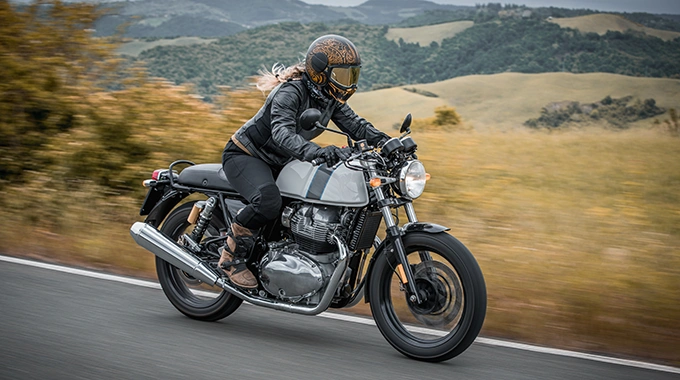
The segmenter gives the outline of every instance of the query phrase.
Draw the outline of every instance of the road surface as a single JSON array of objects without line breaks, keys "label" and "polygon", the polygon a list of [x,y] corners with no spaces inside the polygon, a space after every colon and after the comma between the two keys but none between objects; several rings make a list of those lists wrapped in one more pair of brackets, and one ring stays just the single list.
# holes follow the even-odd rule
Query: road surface
[{"label": "road surface", "polygon": [[643,379],[647,380],[680,379],[680,369],[657,370],[524,350],[476,342],[462,355],[444,363],[432,364],[411,360],[401,355],[386,342],[374,325],[324,317],[310,317],[269,310],[245,304],[230,317],[215,323],[194,321],[178,313],[166,299],[161,290],[151,287],[68,273],[0,260],[0,379],[296,379],[523,379]]}]

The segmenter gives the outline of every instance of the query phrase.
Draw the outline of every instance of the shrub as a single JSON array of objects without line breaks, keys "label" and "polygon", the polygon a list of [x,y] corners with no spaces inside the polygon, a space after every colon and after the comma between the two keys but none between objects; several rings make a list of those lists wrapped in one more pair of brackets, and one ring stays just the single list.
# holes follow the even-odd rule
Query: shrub
[{"label": "shrub", "polygon": [[670,119],[669,120],[665,120],[664,123],[667,127],[669,131],[672,135],[677,137],[679,135],[680,131],[680,121],[678,120],[678,116],[676,111],[673,107],[669,111],[669,115]]},{"label": "shrub", "polygon": [[642,101],[638,99],[631,103],[634,97],[630,96],[616,99],[607,96],[598,103],[582,104],[578,102],[562,102],[552,103],[543,108],[539,118],[527,120],[524,124],[529,127],[534,128],[542,127],[553,128],[558,128],[570,122],[579,122],[588,121],[605,120],[617,128],[626,128],[629,123],[653,117],[665,112],[665,110],[656,106],[656,102],[653,98]]},{"label": "shrub", "polygon": [[458,125],[461,121],[461,119],[455,108],[447,106],[441,106],[436,108],[435,109],[435,118],[434,123],[439,126],[450,125]]}]

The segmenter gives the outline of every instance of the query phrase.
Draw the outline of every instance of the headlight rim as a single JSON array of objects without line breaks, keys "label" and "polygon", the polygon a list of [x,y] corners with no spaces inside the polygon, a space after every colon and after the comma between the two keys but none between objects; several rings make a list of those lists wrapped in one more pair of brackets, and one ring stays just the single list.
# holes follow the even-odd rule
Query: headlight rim
[{"label": "headlight rim", "polygon": [[412,194],[408,189],[408,180],[407,175],[409,168],[413,165],[419,165],[422,170],[421,177],[422,175],[422,181],[426,181],[426,171],[421,161],[417,160],[409,160],[403,165],[399,171],[398,186],[400,195],[407,198],[411,199],[415,199],[419,197],[424,193],[425,183],[423,183],[422,188],[418,194]]}]

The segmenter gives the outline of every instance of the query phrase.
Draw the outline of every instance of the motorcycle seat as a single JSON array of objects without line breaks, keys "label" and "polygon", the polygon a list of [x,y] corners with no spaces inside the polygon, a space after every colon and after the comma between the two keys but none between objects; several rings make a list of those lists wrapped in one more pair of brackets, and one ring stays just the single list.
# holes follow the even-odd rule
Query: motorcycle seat
[{"label": "motorcycle seat", "polygon": [[177,182],[182,185],[192,187],[197,187],[213,189],[230,192],[237,192],[229,182],[225,175],[221,164],[198,164],[186,168],[180,172]]}]

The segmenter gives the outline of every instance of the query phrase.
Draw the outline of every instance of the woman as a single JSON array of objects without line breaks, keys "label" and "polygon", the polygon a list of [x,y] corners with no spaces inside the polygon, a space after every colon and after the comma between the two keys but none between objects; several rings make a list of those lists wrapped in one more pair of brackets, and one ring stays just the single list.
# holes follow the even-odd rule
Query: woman
[{"label": "woman", "polygon": [[257,280],[244,263],[254,240],[252,232],[278,217],[282,202],[274,176],[287,163],[294,159],[309,161],[318,158],[324,158],[327,165],[331,166],[348,157],[347,151],[335,146],[320,147],[309,141],[319,135],[323,130],[313,132],[301,131],[296,122],[302,112],[310,108],[317,108],[322,112],[321,123],[326,126],[330,119],[355,140],[366,139],[370,145],[377,146],[389,137],[355,114],[346,102],[356,90],[361,63],[358,52],[352,42],[342,36],[326,35],[315,40],[308,49],[305,62],[288,68],[276,65],[270,73],[266,72],[258,79],[257,88],[263,91],[271,91],[262,108],[233,135],[223,151],[223,170],[232,185],[249,203],[234,219],[224,247],[220,250],[221,256],[219,263],[234,285],[244,288],[257,288]]}]

